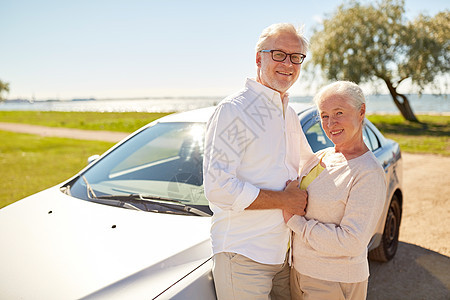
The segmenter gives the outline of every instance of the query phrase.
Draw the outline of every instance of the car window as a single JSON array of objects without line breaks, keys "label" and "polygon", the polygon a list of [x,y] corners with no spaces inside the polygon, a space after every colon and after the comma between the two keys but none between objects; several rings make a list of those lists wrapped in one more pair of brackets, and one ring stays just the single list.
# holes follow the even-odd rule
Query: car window
[{"label": "car window", "polygon": [[203,177],[202,170],[205,124],[201,123],[159,123],[144,130],[127,141],[103,158],[84,173],[82,178],[76,181],[70,189],[71,194],[75,197],[88,200],[89,196],[87,191],[88,187],[84,179],[88,182],[97,196],[108,195],[117,195],[140,194],[175,199],[190,205],[200,205],[207,206],[208,202],[203,193]]},{"label": "car window", "polygon": [[372,151],[373,151],[373,149],[370,139],[369,139],[366,127],[364,127],[363,132],[363,140],[367,147]]},{"label": "car window", "polygon": [[377,137],[373,131],[367,126],[365,126],[365,128],[363,132],[363,137],[364,141],[371,151],[374,151],[380,147],[380,143]]},{"label": "car window", "polygon": [[192,139],[186,136],[186,132],[183,130],[168,130],[161,133],[161,135],[153,139],[142,145],[122,161],[118,163],[115,167],[111,169],[110,177],[117,177],[119,174],[128,172],[125,170],[132,170],[141,166],[145,166],[150,164],[155,165],[161,162],[170,160],[171,159],[178,159],[179,154],[186,156],[189,151],[193,151],[194,147]]},{"label": "car window", "polygon": [[305,133],[307,139],[314,153],[322,149],[329,147],[333,147],[334,145],[328,138],[322,129],[320,122],[317,122],[309,128],[307,130]]}]

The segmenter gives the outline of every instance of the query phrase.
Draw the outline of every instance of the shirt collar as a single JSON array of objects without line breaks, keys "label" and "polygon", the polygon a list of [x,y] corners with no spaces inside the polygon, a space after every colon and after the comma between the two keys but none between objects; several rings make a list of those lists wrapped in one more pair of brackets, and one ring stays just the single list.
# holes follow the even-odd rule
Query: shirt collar
[{"label": "shirt collar", "polygon": [[246,87],[254,91],[255,93],[260,94],[264,94],[268,100],[269,100],[273,103],[278,107],[286,109],[289,101],[289,94],[285,92],[285,96],[282,100],[279,92],[272,89],[262,84],[251,78],[247,78],[246,83]]}]

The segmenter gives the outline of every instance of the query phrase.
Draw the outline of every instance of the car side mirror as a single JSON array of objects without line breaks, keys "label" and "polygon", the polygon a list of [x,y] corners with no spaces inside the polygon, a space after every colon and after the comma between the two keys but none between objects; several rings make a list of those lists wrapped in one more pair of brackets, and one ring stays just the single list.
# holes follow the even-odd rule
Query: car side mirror
[{"label": "car side mirror", "polygon": [[88,165],[95,161],[96,160],[101,156],[99,155],[93,155],[91,156],[87,159]]}]

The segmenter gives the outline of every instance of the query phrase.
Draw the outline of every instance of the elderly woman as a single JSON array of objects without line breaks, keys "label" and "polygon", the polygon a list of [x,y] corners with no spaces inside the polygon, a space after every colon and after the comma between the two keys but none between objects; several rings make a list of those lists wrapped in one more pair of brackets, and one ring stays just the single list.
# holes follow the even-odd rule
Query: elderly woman
[{"label": "elderly woman", "polygon": [[383,170],[376,158],[364,143],[362,133],[365,115],[365,100],[362,90],[354,83],[340,80],[321,89],[314,99],[319,111],[323,130],[335,146],[317,152],[314,159],[305,165],[300,175],[301,179],[300,187],[308,191],[308,206],[304,217],[283,212],[287,224],[293,231],[293,266],[291,274],[291,291],[293,299],[366,299],[369,270],[367,256],[367,247],[382,212],[386,191],[386,184]]}]

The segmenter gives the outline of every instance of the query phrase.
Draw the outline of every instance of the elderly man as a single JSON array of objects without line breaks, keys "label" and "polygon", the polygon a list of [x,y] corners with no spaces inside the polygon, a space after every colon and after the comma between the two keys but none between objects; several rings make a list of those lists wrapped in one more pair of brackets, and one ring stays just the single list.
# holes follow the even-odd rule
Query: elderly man
[{"label": "elderly man", "polygon": [[[290,238],[290,232],[284,223],[282,210],[304,216],[307,199],[306,193],[297,188],[299,167],[313,155],[295,113],[288,105],[288,96],[287,91],[298,79],[307,48],[307,41],[293,25],[284,23],[271,25],[263,31],[256,46],[256,59],[257,73],[256,80],[247,79],[245,88],[239,92],[224,99],[218,106],[208,123],[205,141],[204,174],[205,193],[213,212],[211,234],[214,257],[213,273],[218,299],[290,299],[288,254]],[[288,180],[293,181],[286,187]]]}]

